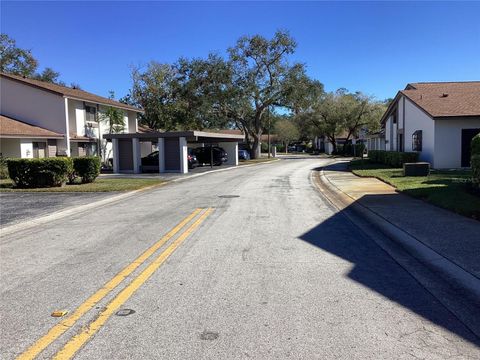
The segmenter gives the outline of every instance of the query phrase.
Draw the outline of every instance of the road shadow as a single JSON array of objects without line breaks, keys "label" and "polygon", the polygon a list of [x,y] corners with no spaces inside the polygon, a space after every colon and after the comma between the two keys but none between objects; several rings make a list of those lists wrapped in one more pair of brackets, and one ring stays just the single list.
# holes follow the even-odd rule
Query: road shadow
[{"label": "road shadow", "polygon": [[[348,220],[344,214],[349,208],[339,212],[302,235],[300,239],[349,262],[354,266],[346,277],[366,287],[392,301],[476,345],[480,347],[480,339],[465,326],[448,310],[426,290],[405,270],[400,266],[375,243]],[[478,312],[475,316],[480,322],[480,316]]]}]

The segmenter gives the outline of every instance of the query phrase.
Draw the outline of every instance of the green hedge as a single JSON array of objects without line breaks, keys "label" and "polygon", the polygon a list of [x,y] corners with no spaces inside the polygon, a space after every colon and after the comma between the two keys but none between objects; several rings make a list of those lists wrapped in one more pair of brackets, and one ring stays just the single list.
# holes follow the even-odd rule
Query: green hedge
[{"label": "green hedge", "polygon": [[44,159],[8,159],[7,162],[9,176],[13,181],[17,187],[22,188],[56,187],[61,186],[66,182],[68,174],[72,172],[73,166],[72,158],[46,158]]},{"label": "green hedge", "polygon": [[83,183],[89,183],[93,182],[97,178],[100,173],[101,165],[101,161],[99,157],[79,157],[73,159],[73,165],[74,171],[77,176],[81,177]]},{"label": "green hedge", "polygon": [[356,144],[354,145],[350,143],[346,144],[337,146],[337,153],[340,154],[347,156],[354,156],[361,157],[365,149],[365,145],[361,143],[360,144]]},{"label": "green hedge", "polygon": [[473,180],[474,184],[476,184],[477,187],[480,187],[480,155],[473,155],[471,158],[471,164]]},{"label": "green hedge", "polygon": [[391,166],[397,168],[402,167],[404,163],[413,163],[418,161],[419,154],[415,152],[402,152],[379,150],[368,150],[368,156],[371,161],[375,163],[379,163]]},{"label": "green hedge", "polygon": [[9,177],[8,174],[7,159],[0,155],[0,179],[6,179]]},{"label": "green hedge", "polygon": [[471,155],[480,155],[480,134],[478,134],[472,139],[471,144]]}]

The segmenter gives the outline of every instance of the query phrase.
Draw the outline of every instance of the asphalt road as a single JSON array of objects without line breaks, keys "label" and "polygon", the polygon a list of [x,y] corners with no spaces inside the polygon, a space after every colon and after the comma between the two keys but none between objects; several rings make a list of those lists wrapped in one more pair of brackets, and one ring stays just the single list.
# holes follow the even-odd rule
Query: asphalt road
[{"label": "asphalt road", "polygon": [[[211,174],[166,186],[83,213],[57,220],[41,227],[6,236],[1,241],[1,303],[1,358],[11,359],[29,349],[43,358],[74,356],[78,359],[332,359],[478,359],[480,355],[479,340],[436,299],[342,214],[337,211],[314,189],[309,171],[328,160],[317,158],[298,158]],[[134,260],[155,243],[159,248],[144,262]],[[63,318],[50,317],[53,310],[69,310]],[[188,216],[184,224],[176,225]]]}]

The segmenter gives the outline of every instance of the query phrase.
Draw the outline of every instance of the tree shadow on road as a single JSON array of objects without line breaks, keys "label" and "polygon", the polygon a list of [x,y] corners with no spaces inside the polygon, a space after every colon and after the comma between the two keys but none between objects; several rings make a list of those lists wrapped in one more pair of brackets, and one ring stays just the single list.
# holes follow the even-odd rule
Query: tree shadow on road
[{"label": "tree shadow on road", "polygon": [[448,310],[426,290],[408,273],[401,267],[375,243],[365,235],[344,216],[344,210],[326,220],[299,237],[303,240],[319,248],[344,259],[353,264],[353,269],[346,275],[352,280],[361,284],[432,322],[480,347],[480,340],[467,328]]}]

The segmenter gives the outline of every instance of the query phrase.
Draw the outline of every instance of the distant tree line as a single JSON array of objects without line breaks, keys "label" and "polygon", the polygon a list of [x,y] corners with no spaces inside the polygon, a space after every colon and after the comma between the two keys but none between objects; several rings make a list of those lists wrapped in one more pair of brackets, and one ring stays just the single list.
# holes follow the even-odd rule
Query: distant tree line
[{"label": "distant tree line", "polygon": [[[348,141],[359,134],[360,130],[378,131],[380,118],[389,101],[381,102],[360,92],[350,93],[345,88],[332,92],[325,92],[323,84],[307,75],[305,64],[290,61],[298,45],[287,31],[277,31],[271,39],[258,35],[240,37],[234,46],[227,49],[227,55],[210,54],[205,58],[181,58],[173,63],[160,63],[153,60],[145,66],[132,68],[133,85],[129,93],[119,101],[140,107],[146,112],[140,118],[141,123],[155,130],[169,130],[238,128],[244,132],[252,158],[259,157],[261,135],[272,129],[284,143],[300,139],[311,139],[315,136],[326,136],[336,151],[336,138],[344,134]],[[2,33],[0,48],[1,56],[0,71],[64,85],[59,79],[59,73],[48,67],[38,73],[38,63],[29,50],[18,48],[14,40]]]}]

